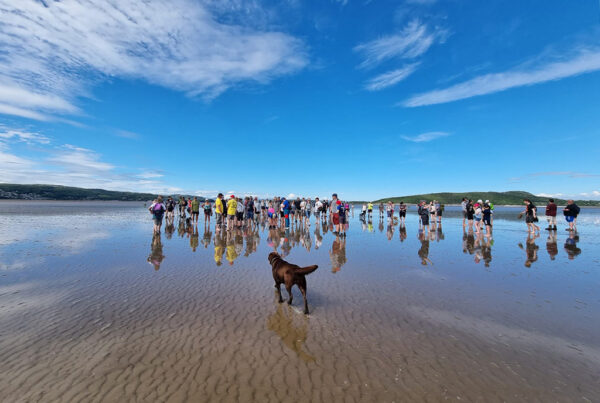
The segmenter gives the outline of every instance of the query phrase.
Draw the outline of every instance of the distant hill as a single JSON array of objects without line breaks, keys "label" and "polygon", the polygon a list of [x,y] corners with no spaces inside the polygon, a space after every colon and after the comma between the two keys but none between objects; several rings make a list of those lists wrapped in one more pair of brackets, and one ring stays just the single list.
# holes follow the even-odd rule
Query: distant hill
[{"label": "distant hill", "polygon": [[[114,191],[99,189],[91,189],[53,185],[40,185],[36,184],[32,185],[14,184],[0,184],[0,199],[15,199],[38,200],[94,200],[117,201],[146,201],[153,200],[157,194]],[[199,200],[204,200],[204,198],[199,197]]]},{"label": "distant hill", "polygon": [[[539,205],[544,205],[548,202],[548,197],[540,197],[524,191],[490,192],[475,192],[449,193],[451,192],[422,194],[397,197],[390,197],[374,201],[378,203],[383,202],[392,201],[396,203],[402,201],[408,204],[415,204],[422,200],[429,201],[436,200],[442,204],[460,204],[464,196],[475,201],[479,199],[484,200],[489,200],[496,205],[522,205],[525,198],[531,199],[533,203]],[[600,206],[600,201],[588,200],[579,200],[575,202],[580,206]],[[555,202],[560,205],[566,205],[566,200],[555,198]]]}]

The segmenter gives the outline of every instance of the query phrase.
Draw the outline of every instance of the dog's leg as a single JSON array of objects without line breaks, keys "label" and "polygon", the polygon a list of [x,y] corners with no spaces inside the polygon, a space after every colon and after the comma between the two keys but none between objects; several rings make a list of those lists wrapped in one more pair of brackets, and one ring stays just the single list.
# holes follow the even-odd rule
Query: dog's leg
[{"label": "dog's leg", "polygon": [[280,285],[281,287],[281,283],[276,283],[275,286],[278,296],[278,302],[281,303],[283,302],[283,300]]},{"label": "dog's leg", "polygon": [[306,281],[304,280],[300,285],[299,283],[299,288],[303,296],[304,302],[304,314],[309,314],[308,303],[307,305],[306,286]]},{"label": "dog's leg", "polygon": [[289,295],[288,304],[289,305],[293,304],[292,303],[293,298],[292,291],[292,285],[289,285],[289,287],[286,283],[286,289]]}]

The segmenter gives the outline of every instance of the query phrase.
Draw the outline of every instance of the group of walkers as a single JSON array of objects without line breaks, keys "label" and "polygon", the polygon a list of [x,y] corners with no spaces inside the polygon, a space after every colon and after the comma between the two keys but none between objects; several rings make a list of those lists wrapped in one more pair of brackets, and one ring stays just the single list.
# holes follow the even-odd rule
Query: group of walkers
[{"label": "group of walkers", "polygon": [[[276,228],[289,229],[292,224],[310,228],[312,216],[316,223],[330,221],[334,227],[333,233],[345,237],[348,226],[348,216],[353,214],[354,206],[339,200],[337,194],[332,194],[332,200],[320,200],[317,196],[313,202],[310,198],[297,198],[276,197],[272,199],[261,199],[249,196],[241,198],[231,195],[227,198],[220,192],[213,204],[208,200],[201,201],[196,197],[185,198],[181,195],[177,201],[170,196],[163,202],[162,196],[158,196],[149,208],[154,220],[154,232],[160,232],[163,217],[172,222],[177,212],[180,219],[193,224],[198,224],[201,210],[203,212],[205,226],[209,226],[213,212],[216,216],[216,231],[226,230],[230,231],[236,228],[256,228],[260,219],[268,221],[269,229]],[[487,237],[492,235],[494,204],[487,200],[474,201],[464,197],[461,204],[463,219],[463,228],[474,229],[477,234],[484,232]],[[441,225],[445,205],[433,200],[429,202],[421,201],[417,206],[417,213],[419,220],[419,228],[428,233],[431,226]],[[404,226],[408,207],[402,200],[398,205],[390,201],[378,205],[379,217],[382,221],[386,215],[390,223]],[[524,199],[525,208],[521,213],[525,218],[529,233],[540,232],[540,227],[536,224],[539,220],[537,208],[530,199]],[[580,209],[573,200],[569,200],[563,211],[568,226],[567,231],[577,231],[576,223]],[[546,230],[557,231],[557,214],[558,208],[553,199],[549,199],[545,212],[548,223]],[[370,202],[362,205],[360,220],[372,220],[374,205]]]}]

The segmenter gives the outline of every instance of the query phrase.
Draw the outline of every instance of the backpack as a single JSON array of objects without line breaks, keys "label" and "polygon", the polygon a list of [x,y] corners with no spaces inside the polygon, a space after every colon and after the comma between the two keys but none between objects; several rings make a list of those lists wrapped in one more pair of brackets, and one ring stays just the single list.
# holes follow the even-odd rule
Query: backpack
[{"label": "backpack", "polygon": [[164,211],[164,208],[162,204],[160,203],[156,203],[153,207],[153,211],[152,209],[153,214],[158,215],[162,215]]},{"label": "backpack", "polygon": [[574,204],[572,209],[576,216],[577,215],[580,213],[580,207],[576,205],[575,206]]}]

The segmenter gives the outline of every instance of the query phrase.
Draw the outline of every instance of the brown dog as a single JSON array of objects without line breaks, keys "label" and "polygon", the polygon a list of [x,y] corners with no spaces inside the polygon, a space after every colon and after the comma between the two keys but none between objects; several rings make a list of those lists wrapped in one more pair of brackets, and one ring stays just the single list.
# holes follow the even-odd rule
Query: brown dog
[{"label": "brown dog", "polygon": [[306,281],[305,276],[315,271],[318,267],[317,265],[308,266],[303,268],[283,260],[279,254],[275,252],[271,252],[268,257],[269,262],[272,267],[272,271],[280,303],[284,302],[283,301],[280,287],[283,282],[289,295],[288,304],[291,305],[293,297],[291,290],[294,284],[298,286],[304,298],[304,313],[309,315],[306,293]]}]

